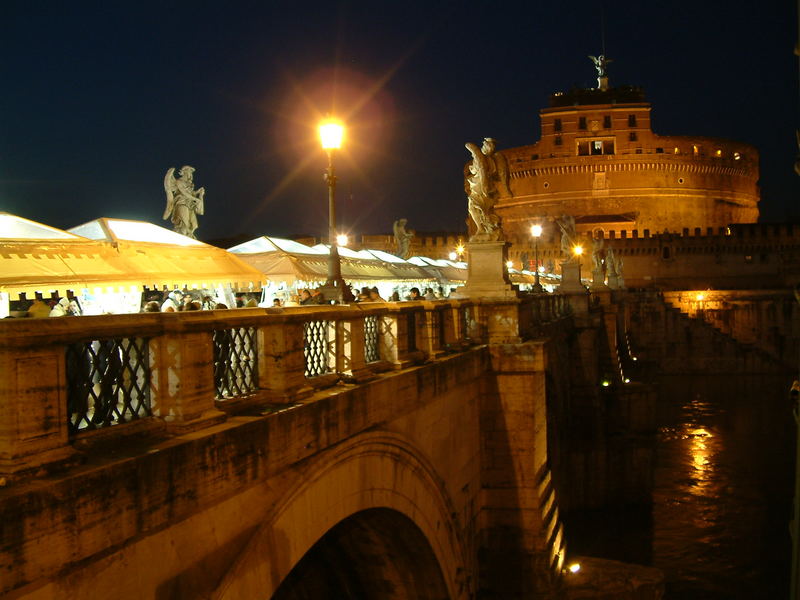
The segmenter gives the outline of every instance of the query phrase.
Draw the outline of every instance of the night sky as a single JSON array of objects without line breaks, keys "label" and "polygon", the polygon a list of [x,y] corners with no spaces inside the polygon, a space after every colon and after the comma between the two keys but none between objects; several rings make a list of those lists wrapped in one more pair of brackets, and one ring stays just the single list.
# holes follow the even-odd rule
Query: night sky
[{"label": "night sky", "polygon": [[659,134],[725,137],[754,144],[761,153],[762,222],[800,218],[799,179],[793,171],[798,110],[796,39],[797,12],[794,2],[680,1],[670,2],[564,2],[348,2],[68,3],[5,2],[0,21],[0,209],[65,229],[102,216],[146,220],[172,228],[161,218],[165,204],[163,178],[168,167],[195,166],[195,185],[206,187],[206,211],[196,235],[204,240],[241,235],[324,235],[327,227],[327,192],[321,175],[327,163],[315,132],[319,118],[330,111],[348,122],[346,147],[338,158],[340,227],[355,235],[390,232],[393,220],[406,216],[410,230],[465,230],[466,206],[461,171],[469,156],[463,143],[494,136],[499,149],[533,143],[539,138],[538,113],[553,92],[595,85],[595,70],[586,55],[601,53],[604,37],[611,85],[642,85],[653,108],[653,129]]}]

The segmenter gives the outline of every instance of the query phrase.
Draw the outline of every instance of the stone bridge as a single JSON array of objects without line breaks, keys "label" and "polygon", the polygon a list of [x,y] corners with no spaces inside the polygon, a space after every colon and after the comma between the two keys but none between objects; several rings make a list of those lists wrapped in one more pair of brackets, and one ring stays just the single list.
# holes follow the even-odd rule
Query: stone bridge
[{"label": "stone bridge", "polygon": [[[542,295],[502,301],[450,300],[286,309],[252,309],[0,322],[0,508],[3,518],[0,558],[0,596],[31,599],[104,598],[424,598],[556,598],[568,593],[564,531],[559,518],[557,486],[578,504],[588,492],[576,483],[563,430],[577,413],[608,412],[607,394],[613,391],[628,426],[652,409],[649,395],[626,381],[625,317],[609,294],[591,303],[589,295]],[[597,482],[610,469],[609,460],[597,459]],[[563,474],[551,475],[551,463]]]}]

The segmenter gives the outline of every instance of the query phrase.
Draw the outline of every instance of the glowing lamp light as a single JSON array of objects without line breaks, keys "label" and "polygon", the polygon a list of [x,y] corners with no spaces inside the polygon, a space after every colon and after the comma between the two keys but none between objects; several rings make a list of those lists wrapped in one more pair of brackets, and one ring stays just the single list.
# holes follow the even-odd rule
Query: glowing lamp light
[{"label": "glowing lamp light", "polygon": [[627,384],[628,383],[630,383],[630,379],[629,378],[625,378],[624,382]]},{"label": "glowing lamp light", "polygon": [[465,249],[463,245],[458,245],[456,248],[456,252],[459,256],[463,254]]},{"label": "glowing lamp light", "polygon": [[541,264],[538,268],[538,270],[540,273],[544,273],[545,271],[545,267],[542,265]]},{"label": "glowing lamp light", "polygon": [[568,566],[568,570],[572,573],[576,573],[580,571],[581,567],[580,563],[573,563]]},{"label": "glowing lamp light", "polygon": [[455,261],[457,258],[457,253],[455,252],[450,252],[449,254],[449,258],[451,261]]},{"label": "glowing lamp light", "polygon": [[343,136],[344,128],[342,124],[336,121],[326,121],[319,125],[319,133],[323,149],[329,150],[342,148],[341,147]]},{"label": "glowing lamp light", "polygon": [[542,226],[538,224],[536,224],[531,226],[531,235],[536,238],[540,237],[542,233]]},{"label": "glowing lamp light", "polygon": [[348,236],[344,234],[340,234],[336,236],[337,245],[342,246],[347,246],[349,239],[348,241]]},{"label": "glowing lamp light", "polygon": [[506,262],[506,267],[509,269],[513,268],[513,261],[510,260]]},{"label": "glowing lamp light", "polygon": [[705,299],[705,295],[702,293],[698,293],[696,296],[696,300],[698,301],[702,301]]},{"label": "glowing lamp light", "polygon": [[583,247],[579,245],[578,245],[573,248],[573,253],[577,256],[579,256],[583,254]]},{"label": "glowing lamp light", "polygon": [[609,387],[610,385],[610,381],[608,380],[603,380],[601,384],[604,387]]}]

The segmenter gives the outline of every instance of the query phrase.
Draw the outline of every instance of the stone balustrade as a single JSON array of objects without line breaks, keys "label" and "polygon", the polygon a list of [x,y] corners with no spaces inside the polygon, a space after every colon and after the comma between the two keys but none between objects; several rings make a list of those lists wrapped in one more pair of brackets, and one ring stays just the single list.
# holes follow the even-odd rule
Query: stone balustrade
[{"label": "stone balustrade", "polygon": [[405,368],[478,343],[536,336],[536,325],[567,315],[570,306],[562,296],[543,294],[502,302],[451,300],[229,310],[0,321],[0,477],[15,478],[47,466],[68,462],[79,456],[74,447],[95,437],[128,435],[152,428],[178,433],[221,423],[229,414],[256,406],[290,404],[339,381],[362,382],[382,371]]}]

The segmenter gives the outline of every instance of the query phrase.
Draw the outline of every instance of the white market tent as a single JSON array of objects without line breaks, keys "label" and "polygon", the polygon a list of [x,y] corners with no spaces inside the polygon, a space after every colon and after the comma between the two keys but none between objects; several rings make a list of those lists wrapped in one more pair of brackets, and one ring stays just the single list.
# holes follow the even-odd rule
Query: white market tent
[{"label": "white market tent", "polygon": [[106,242],[115,248],[120,258],[139,287],[143,286],[155,289],[200,289],[223,285],[239,291],[258,290],[265,278],[263,274],[229,252],[147,222],[106,218],[100,218],[67,230],[72,233],[94,240]]},{"label": "white market tent", "polygon": [[9,300],[16,300],[22,293],[31,300],[37,292],[47,297],[53,294],[64,298],[70,292],[87,302],[97,301],[99,312],[137,312],[142,288],[201,288],[223,285],[242,290],[259,288],[264,277],[261,273],[225,251],[148,223],[115,219],[97,219],[67,232],[8,213],[0,213],[0,304],[7,312]]},{"label": "white market tent", "polygon": [[0,213],[0,291],[15,299],[21,294],[33,295],[37,291],[49,296],[53,292],[63,297],[70,290],[101,286],[119,287],[132,284],[130,279],[111,246],[7,213]]},{"label": "white market tent", "polygon": [[[270,284],[264,294],[283,295],[286,300],[291,291],[320,284],[327,279],[329,245],[321,244],[311,247],[289,240],[264,236],[233,247],[228,250],[239,256],[250,265],[258,269],[270,280]],[[377,286],[383,296],[388,296],[394,288],[421,285],[435,281],[434,276],[426,270],[393,255],[375,250],[356,251],[338,245],[342,276],[355,290],[365,286]]]}]

